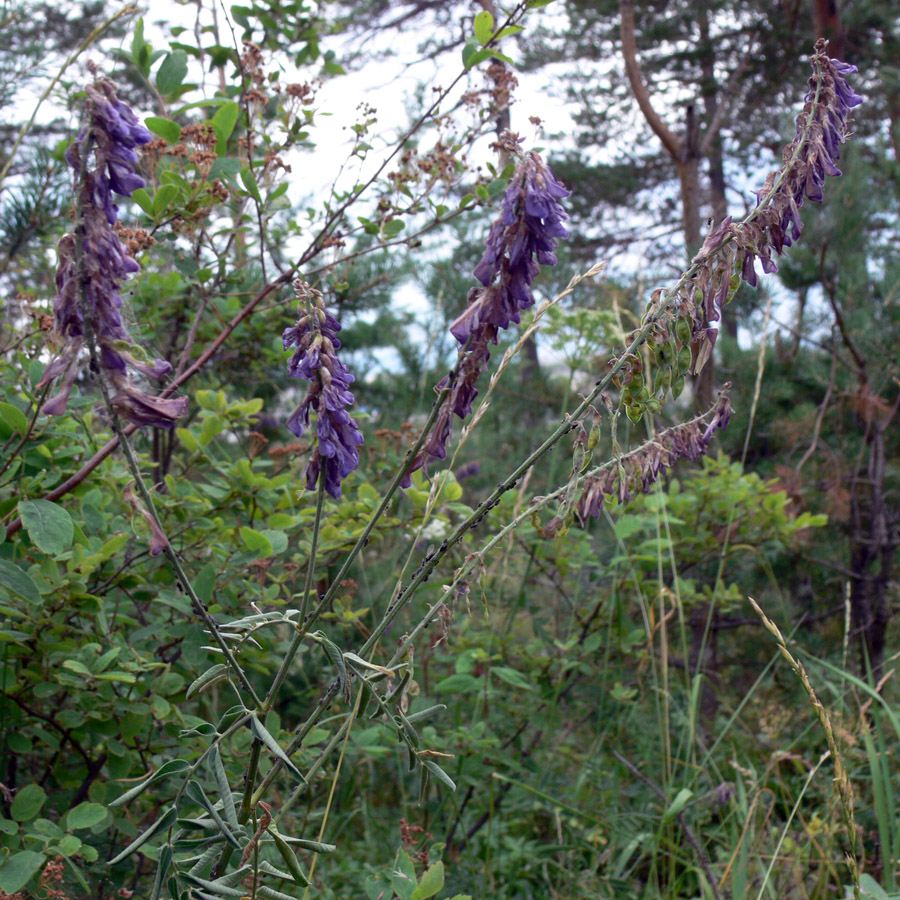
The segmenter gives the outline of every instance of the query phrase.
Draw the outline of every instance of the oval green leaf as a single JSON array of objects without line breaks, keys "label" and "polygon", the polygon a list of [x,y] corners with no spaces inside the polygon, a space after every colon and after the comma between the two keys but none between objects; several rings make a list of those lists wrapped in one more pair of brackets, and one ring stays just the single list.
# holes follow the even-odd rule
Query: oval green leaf
[{"label": "oval green leaf", "polygon": [[64,552],[71,546],[74,536],[74,525],[67,511],[53,502],[45,500],[20,501],[18,505],[19,514],[31,539],[37,547],[47,554],[55,556]]}]

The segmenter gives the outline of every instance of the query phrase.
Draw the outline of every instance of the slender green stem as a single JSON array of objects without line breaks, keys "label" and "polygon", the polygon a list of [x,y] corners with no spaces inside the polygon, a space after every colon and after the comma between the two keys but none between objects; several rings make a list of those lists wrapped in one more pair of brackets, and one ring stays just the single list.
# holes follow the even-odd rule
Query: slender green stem
[{"label": "slender green stem", "polygon": [[323,468],[320,472],[317,488],[317,502],[308,562],[301,601],[299,620],[295,627],[295,632],[266,697],[264,710],[271,709],[301,643],[308,632],[305,622],[313,581],[319,536],[321,528],[325,490],[325,472]]}]

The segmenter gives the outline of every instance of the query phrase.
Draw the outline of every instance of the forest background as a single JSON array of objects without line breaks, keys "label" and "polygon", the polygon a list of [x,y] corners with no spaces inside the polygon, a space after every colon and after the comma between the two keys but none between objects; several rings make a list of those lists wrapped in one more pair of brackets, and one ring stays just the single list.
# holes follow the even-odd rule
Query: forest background
[{"label": "forest background", "polygon": [[[897,547],[900,134],[900,18],[890,0],[587,2],[260,2],[226,7],[200,1],[180,8],[189,26],[144,27],[154,13],[97,2],[70,8],[9,1],[2,6],[0,164],[0,391],[0,898],[221,897],[763,898],[900,897],[895,551]],[[822,204],[802,205],[803,237],[761,277],[737,264],[709,363],[693,375],[705,344],[682,316],[668,344],[652,331],[658,286],[690,300],[722,220],[752,218],[767,171],[778,168],[802,107],[815,39],[860,71],[846,77],[863,97]],[[141,268],[120,284],[127,337],[109,346],[145,371],[171,366],[162,379],[122,380],[87,344],[68,351],[56,291],[67,283],[63,237],[84,219],[91,160],[65,159],[97,96],[84,91],[104,75],[153,132],[118,203],[117,236]],[[491,230],[521,172],[544,172],[504,131],[518,132],[568,188],[566,231],[534,282],[535,305],[498,339],[471,415],[454,423],[448,462],[433,458],[402,487],[399,475],[426,452],[441,405],[465,374],[450,327],[464,311]],[[315,468],[323,433],[284,426],[307,388],[290,374],[281,333],[295,325],[297,301],[314,315],[319,302],[341,321],[340,356],[356,378],[351,409],[365,440],[337,498]],[[425,60],[442,74],[408,98],[408,125],[355,101],[343,159],[314,150],[340,78]],[[48,363],[61,352],[79,366],[66,409],[49,408]],[[570,133],[542,130],[539,110],[565,105],[575,115]],[[725,422],[726,384],[733,412],[703,456],[679,448]]]}]

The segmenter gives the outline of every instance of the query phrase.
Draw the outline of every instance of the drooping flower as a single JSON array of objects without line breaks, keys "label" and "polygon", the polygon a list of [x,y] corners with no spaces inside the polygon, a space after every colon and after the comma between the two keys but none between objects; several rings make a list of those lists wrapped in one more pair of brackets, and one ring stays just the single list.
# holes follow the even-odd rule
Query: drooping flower
[{"label": "drooping flower", "polygon": [[75,173],[78,216],[75,233],[65,235],[59,243],[56,279],[55,329],[63,344],[62,352],[46,369],[39,388],[60,377],[59,392],[42,407],[44,412],[55,416],[64,413],[74,382],[82,366],[82,352],[91,335],[97,349],[99,366],[111,389],[111,402],[116,411],[135,424],[169,427],[187,410],[187,398],[158,398],[137,388],[128,376],[129,367],[149,377],[159,378],[172,368],[165,360],[146,361],[140,348],[134,344],[123,321],[121,289],[129,277],[140,269],[113,229],[119,213],[113,194],[128,196],[145,182],[134,170],[138,146],[150,141],[151,135],[125,103],[118,98],[112,82],[102,79],[87,88],[87,124],[65,154]]},{"label": "drooping flower", "polygon": [[[405,486],[411,483],[409,475],[432,458],[445,459],[447,445],[452,433],[452,414],[465,419],[478,392],[475,385],[482,370],[490,358],[490,345],[497,345],[499,331],[521,321],[521,312],[535,304],[531,286],[542,265],[555,265],[557,239],[568,235],[563,223],[567,216],[559,201],[570,195],[536,152],[529,152],[522,157],[512,176],[501,205],[501,216],[491,226],[483,256],[473,271],[481,286],[470,289],[467,307],[451,326],[450,331],[461,346],[458,366],[436,388],[444,394],[437,421],[427,441],[406,473]],[[518,154],[520,140],[507,131],[500,139],[500,146]]]},{"label": "drooping flower", "polygon": [[[826,40],[819,40],[812,57],[813,73],[803,109],[797,118],[795,138],[784,148],[782,168],[769,174],[757,196],[757,206],[743,221],[733,222],[730,216],[710,230],[687,275],[672,292],[654,290],[643,321],[650,327],[646,342],[656,356],[658,371],[652,393],[640,378],[631,411],[637,416],[657,400],[654,395],[684,381],[686,373],[698,374],[711,356],[718,330],[710,325],[720,319],[719,309],[728,303],[742,282],[754,286],[758,285],[757,258],[766,274],[777,271],[776,257],[800,237],[803,225],[799,211],[806,199],[821,203],[826,176],[841,175],[836,163],[841,145],[849,135],[849,115],[863,100],[848,83],[845,76],[856,71],[856,67],[828,57]],[[618,381],[627,388],[632,369],[628,368]]]},{"label": "drooping flower", "polygon": [[724,389],[715,405],[712,409],[690,421],[661,431],[653,439],[636,450],[585,477],[581,495],[576,505],[577,512],[584,518],[601,516],[605,499],[610,498],[620,504],[625,503],[638,493],[647,491],[680,459],[695,461],[706,454],[715,431],[726,427],[732,413],[727,393],[730,383]]},{"label": "drooping flower", "polygon": [[336,354],[341,344],[336,334],[342,329],[335,317],[325,309],[321,293],[298,279],[293,284],[300,306],[298,323],[283,332],[283,348],[297,347],[288,365],[291,377],[303,378],[311,382],[307,395],[286,422],[288,428],[299,438],[309,426],[311,410],[315,412],[318,441],[305,472],[307,489],[315,489],[324,467],[324,488],[337,500],[342,494],[341,481],[359,466],[359,446],[365,440],[347,409],[355,399],[349,387],[355,378]]}]

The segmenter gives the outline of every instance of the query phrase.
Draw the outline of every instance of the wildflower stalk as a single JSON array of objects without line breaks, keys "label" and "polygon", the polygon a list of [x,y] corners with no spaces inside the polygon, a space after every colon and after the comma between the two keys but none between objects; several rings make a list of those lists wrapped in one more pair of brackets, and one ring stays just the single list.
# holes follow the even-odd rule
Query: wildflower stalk
[{"label": "wildflower stalk", "polygon": [[850,872],[853,888],[854,900],[861,900],[860,873],[858,858],[858,837],[855,819],[852,785],[844,767],[840,750],[836,741],[832,724],[828,713],[818,697],[801,662],[792,655],[779,628],[763,611],[754,598],[748,597],[749,602],[760,618],[765,628],[774,638],[782,655],[799,679],[804,690],[808,695],[812,709],[824,732],[827,745],[833,760],[835,776],[834,780],[838,793],[842,815],[847,831],[850,849],[844,858]]},{"label": "wildflower stalk", "polygon": [[[75,287],[84,328],[84,338],[88,349],[91,370],[96,376],[106,409],[138,491],[151,519],[151,528],[161,537],[161,549],[167,558],[190,601],[195,612],[203,621],[211,635],[218,645],[237,679],[258,707],[261,702],[247,676],[235,658],[209,613],[195,591],[176,553],[167,539],[152,497],[142,476],[136,455],[125,433],[107,381],[107,367],[103,366],[97,348],[98,313],[95,302],[89,296],[89,281],[85,268],[86,249],[84,243],[87,210],[84,202],[89,150],[92,140],[91,123],[86,128],[79,158],[76,179],[74,248],[75,252]],[[98,210],[92,209],[89,214],[96,214]]]}]

